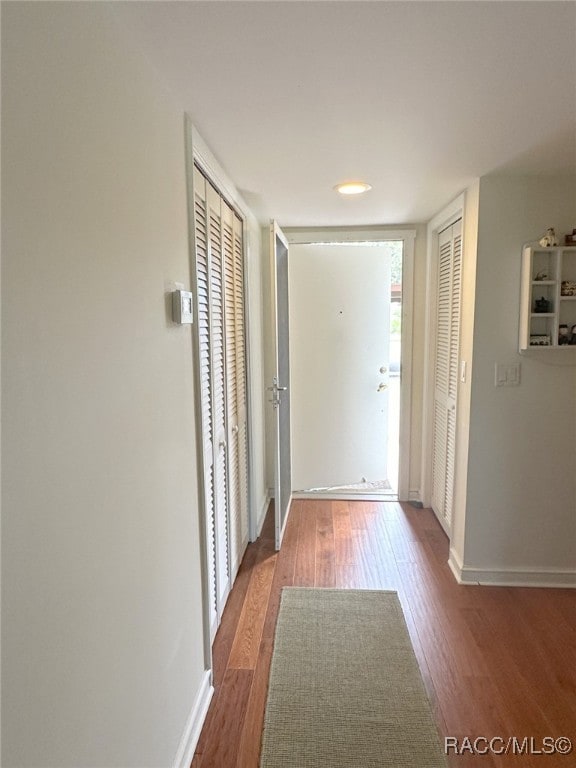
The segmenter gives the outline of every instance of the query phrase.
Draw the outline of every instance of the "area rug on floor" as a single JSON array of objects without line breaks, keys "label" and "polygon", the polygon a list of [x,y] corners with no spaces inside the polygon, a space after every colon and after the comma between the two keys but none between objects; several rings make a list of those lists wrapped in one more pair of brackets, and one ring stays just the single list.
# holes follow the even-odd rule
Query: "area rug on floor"
[{"label": "area rug on floor", "polygon": [[446,762],[397,594],[387,591],[321,589],[291,587],[283,589],[272,660],[260,768],[446,768]]}]

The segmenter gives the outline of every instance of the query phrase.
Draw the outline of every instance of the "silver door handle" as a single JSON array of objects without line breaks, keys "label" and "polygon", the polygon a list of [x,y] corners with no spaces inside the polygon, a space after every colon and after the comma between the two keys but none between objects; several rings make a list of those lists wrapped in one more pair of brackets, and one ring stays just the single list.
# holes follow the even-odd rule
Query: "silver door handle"
[{"label": "silver door handle", "polygon": [[386,390],[388,387],[388,385],[384,383],[380,383],[377,390],[379,392]]}]

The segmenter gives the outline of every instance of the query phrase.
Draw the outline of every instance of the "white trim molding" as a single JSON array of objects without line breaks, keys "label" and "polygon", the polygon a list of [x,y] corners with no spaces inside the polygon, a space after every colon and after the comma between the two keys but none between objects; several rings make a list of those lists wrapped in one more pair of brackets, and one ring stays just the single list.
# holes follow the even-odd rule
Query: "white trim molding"
[{"label": "white trim molding", "polygon": [[191,764],[194,754],[208,710],[214,691],[211,681],[211,674],[209,670],[205,670],[200,687],[188,718],[185,727],[173,764],[173,768],[188,768]]},{"label": "white trim molding", "polygon": [[450,568],[458,583],[464,585],[502,586],[511,587],[554,588],[576,588],[576,569],[560,570],[549,568],[510,568],[498,569],[476,568],[463,566],[455,551],[451,548],[448,563]]},{"label": "white trim molding", "polygon": [[416,235],[415,227],[408,225],[404,228],[384,226],[366,228],[353,226],[324,228],[292,228],[288,227],[282,228],[289,244],[336,243],[352,243],[375,242],[389,240],[401,240],[414,242]]},{"label": "white trim molding", "polygon": [[262,529],[270,503],[273,495],[269,489],[260,505],[259,511],[256,516],[255,525],[256,523],[255,532],[255,537],[251,540],[254,541],[260,536]]},{"label": "white trim molding", "polygon": [[386,502],[397,501],[397,495],[391,493],[387,494],[383,493],[347,493],[338,491],[333,493],[325,492],[295,492],[291,495],[293,500],[309,499],[318,500],[345,501],[361,501]]},{"label": "white trim molding", "polygon": [[416,502],[422,504],[423,504],[423,502],[421,496],[420,489],[410,489],[408,495],[408,501],[411,502]]}]

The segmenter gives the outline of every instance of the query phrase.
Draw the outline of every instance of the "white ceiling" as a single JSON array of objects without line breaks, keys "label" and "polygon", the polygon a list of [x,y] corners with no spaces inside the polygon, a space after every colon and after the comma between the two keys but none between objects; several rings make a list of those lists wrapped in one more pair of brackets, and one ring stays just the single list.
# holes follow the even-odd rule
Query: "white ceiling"
[{"label": "white ceiling", "polygon": [[[178,100],[190,114],[201,135],[260,219],[275,218],[284,226],[362,225],[426,221],[477,177],[492,172],[521,173],[576,172],[576,2],[364,2],[360,1],[246,2],[144,2],[136,1],[109,5],[124,31],[143,51]],[[332,190],[337,181],[364,178],[374,189],[359,198],[343,199]]]}]

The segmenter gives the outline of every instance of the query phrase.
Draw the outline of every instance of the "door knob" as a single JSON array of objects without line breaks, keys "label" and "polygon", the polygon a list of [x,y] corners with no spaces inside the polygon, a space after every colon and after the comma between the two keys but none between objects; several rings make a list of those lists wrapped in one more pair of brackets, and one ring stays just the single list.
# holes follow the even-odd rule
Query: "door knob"
[{"label": "door knob", "polygon": [[379,370],[380,373],[382,374],[386,373],[388,369],[387,368],[386,366],[381,366]]}]

